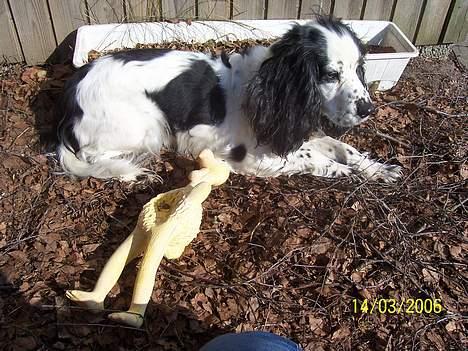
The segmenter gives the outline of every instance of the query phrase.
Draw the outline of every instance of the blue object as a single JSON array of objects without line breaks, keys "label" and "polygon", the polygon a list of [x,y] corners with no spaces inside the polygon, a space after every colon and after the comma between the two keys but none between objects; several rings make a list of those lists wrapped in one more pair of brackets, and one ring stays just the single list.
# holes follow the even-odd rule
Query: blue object
[{"label": "blue object", "polygon": [[200,351],[301,351],[302,349],[295,343],[285,338],[272,333],[253,331],[254,332],[232,333],[219,336],[209,342],[200,349]]}]

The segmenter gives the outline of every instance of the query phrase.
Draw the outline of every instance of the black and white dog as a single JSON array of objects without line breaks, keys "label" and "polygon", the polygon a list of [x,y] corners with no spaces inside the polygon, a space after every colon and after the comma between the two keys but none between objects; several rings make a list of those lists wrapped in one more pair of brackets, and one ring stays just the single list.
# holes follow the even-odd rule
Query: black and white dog
[{"label": "black and white dog", "polygon": [[370,179],[394,181],[401,176],[400,167],[374,162],[351,146],[321,134],[320,118],[323,114],[336,125],[350,127],[358,124],[367,119],[374,109],[365,84],[363,63],[364,47],[349,27],[339,21],[319,18],[314,22],[304,25],[295,25],[279,40],[269,47],[255,47],[242,54],[213,58],[201,53],[157,49],[135,50],[107,55],[81,68],[66,85],[63,102],[63,118],[60,124],[58,153],[61,164],[66,172],[79,176],[116,177],[129,181],[146,171],[137,164],[142,154],[158,154],[162,148],[170,148],[184,154],[196,156],[206,147],[228,162],[234,172],[262,176],[290,175],[300,173],[329,177],[335,177],[359,173]]}]

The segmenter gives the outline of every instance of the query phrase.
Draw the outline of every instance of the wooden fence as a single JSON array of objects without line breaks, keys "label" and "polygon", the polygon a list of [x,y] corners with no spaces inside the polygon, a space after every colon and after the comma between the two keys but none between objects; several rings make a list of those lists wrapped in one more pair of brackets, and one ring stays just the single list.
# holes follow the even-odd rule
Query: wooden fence
[{"label": "wooden fence", "polygon": [[43,63],[69,33],[84,24],[109,23],[132,21],[154,21],[166,18],[220,19],[305,19],[312,18],[314,13],[329,14],[345,19],[392,20],[417,45],[428,45],[463,41],[468,30],[467,20],[468,0],[0,0],[0,58],[9,62],[25,61],[29,64]]}]

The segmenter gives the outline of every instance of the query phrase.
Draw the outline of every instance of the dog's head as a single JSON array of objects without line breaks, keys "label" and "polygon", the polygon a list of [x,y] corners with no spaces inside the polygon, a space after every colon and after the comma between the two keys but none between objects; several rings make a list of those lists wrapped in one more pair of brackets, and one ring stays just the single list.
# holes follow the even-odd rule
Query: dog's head
[{"label": "dog's head", "polygon": [[269,144],[275,153],[283,156],[297,149],[312,132],[320,128],[320,115],[325,115],[338,126],[349,127],[356,125],[367,119],[373,109],[364,76],[363,57],[365,53],[363,45],[351,29],[340,21],[319,18],[315,21],[305,25],[296,25],[269,48],[269,54],[248,86],[246,93],[245,109],[250,119],[259,144]]},{"label": "dog's head", "polygon": [[338,126],[351,127],[360,123],[367,119],[374,109],[367,88],[365,79],[364,60],[365,51],[364,46],[351,29],[340,21],[331,21],[320,18],[314,28],[320,31],[320,40],[325,40],[324,53],[325,60],[320,63],[319,88],[321,93],[322,113]]}]

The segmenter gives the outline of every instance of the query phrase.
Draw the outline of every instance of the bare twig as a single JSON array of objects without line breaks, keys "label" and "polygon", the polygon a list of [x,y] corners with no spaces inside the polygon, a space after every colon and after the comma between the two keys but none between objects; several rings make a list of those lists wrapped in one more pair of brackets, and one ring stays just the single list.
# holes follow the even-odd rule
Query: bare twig
[{"label": "bare twig", "polygon": [[396,101],[392,101],[387,103],[381,106],[398,105],[402,105],[410,107],[413,107],[424,110],[428,112],[441,115],[447,117],[452,117],[456,118],[461,117],[467,117],[468,115],[468,114],[452,114],[442,111],[436,109],[419,103],[410,102],[402,100],[398,100]]},{"label": "bare twig", "polygon": [[99,323],[56,323],[57,326],[66,327],[71,327],[84,326],[100,328],[102,327],[104,328],[108,328],[125,329],[138,331],[146,333],[148,332],[145,329],[126,326],[120,325],[105,324]]},{"label": "bare twig", "polygon": [[411,146],[411,145],[392,136],[381,132],[377,130],[371,129],[369,128],[357,127],[356,130],[359,131],[370,133],[372,133],[379,137],[395,142],[399,144],[408,148],[412,147]]}]

